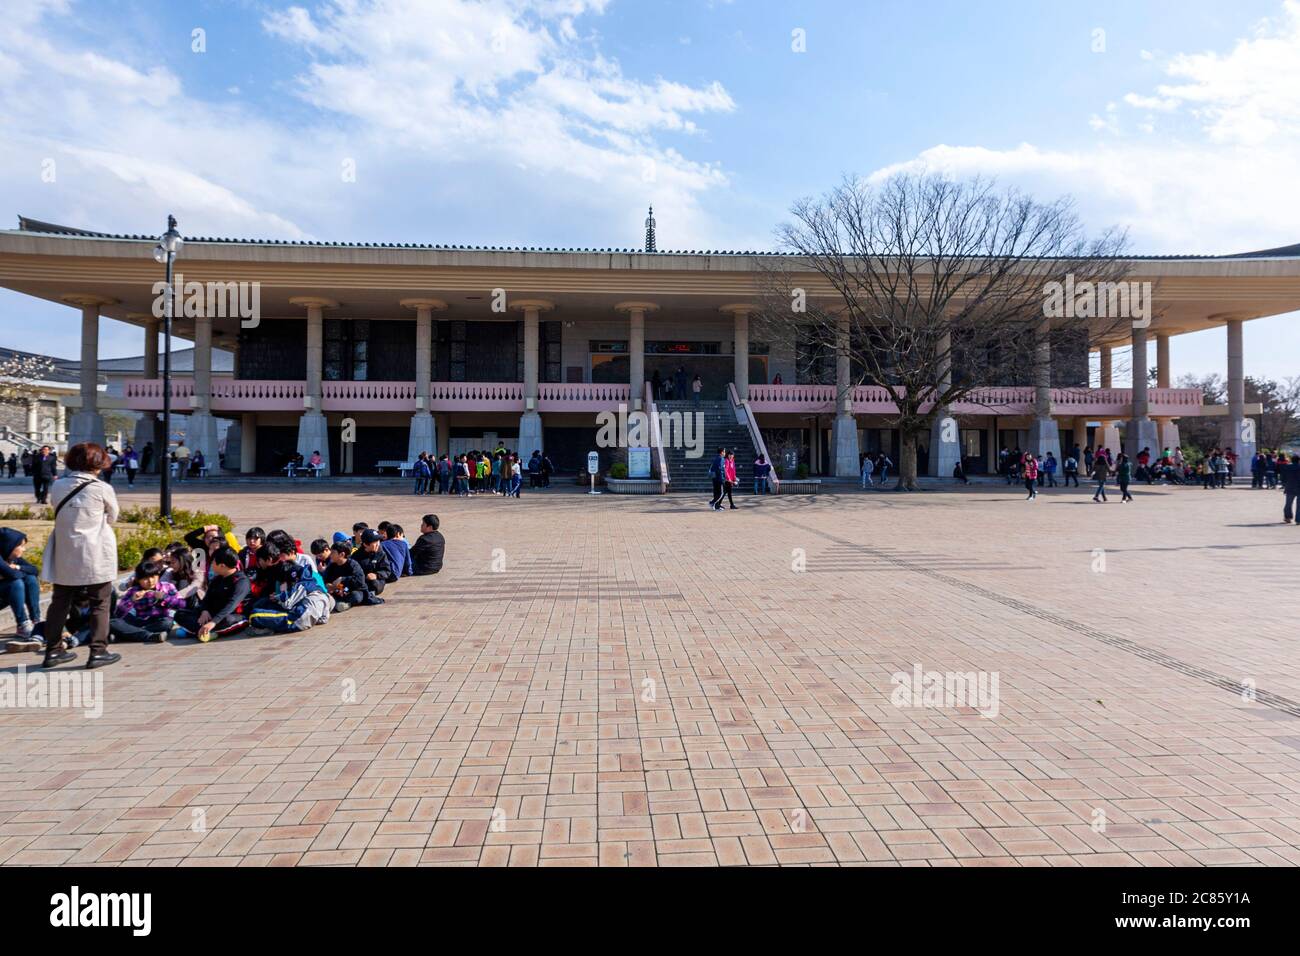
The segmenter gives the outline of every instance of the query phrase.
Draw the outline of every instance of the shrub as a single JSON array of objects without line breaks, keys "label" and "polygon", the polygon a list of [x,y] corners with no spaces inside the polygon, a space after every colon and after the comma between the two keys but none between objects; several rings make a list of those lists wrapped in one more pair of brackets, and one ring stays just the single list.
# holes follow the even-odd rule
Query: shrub
[{"label": "shrub", "polygon": [[800,463],[797,468],[796,473],[796,479],[806,479],[809,475],[809,469],[806,464]]},{"label": "shrub", "polygon": [[165,548],[174,538],[174,531],[165,527],[156,527],[142,526],[118,535],[118,563],[120,568],[128,569],[133,568],[142,560],[143,553],[150,548]]},{"label": "shrub", "polygon": [[612,464],[609,471],[609,477],[616,479],[626,479],[628,472],[627,463],[619,461]]},{"label": "shrub", "polygon": [[0,512],[0,520],[20,520],[33,518],[33,512],[30,505],[24,504],[23,506],[11,507]]}]

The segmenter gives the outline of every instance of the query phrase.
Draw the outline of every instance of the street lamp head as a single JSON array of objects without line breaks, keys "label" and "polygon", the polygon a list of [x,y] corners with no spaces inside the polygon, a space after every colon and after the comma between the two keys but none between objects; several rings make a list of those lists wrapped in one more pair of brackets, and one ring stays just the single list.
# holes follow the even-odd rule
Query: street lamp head
[{"label": "street lamp head", "polygon": [[176,220],[174,216],[168,215],[168,230],[160,237],[158,246],[154,250],[154,258],[161,263],[166,261],[168,255],[174,256],[178,254],[183,243],[183,239],[176,228]]}]

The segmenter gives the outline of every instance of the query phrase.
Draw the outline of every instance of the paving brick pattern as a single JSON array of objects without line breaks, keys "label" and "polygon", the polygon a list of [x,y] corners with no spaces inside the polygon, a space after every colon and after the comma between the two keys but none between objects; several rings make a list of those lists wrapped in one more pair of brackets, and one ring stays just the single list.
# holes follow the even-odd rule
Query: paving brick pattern
[{"label": "paving brick pattern", "polygon": [[[952,866],[1300,864],[1300,637],[1292,621],[1300,528],[1280,524],[1281,495],[1264,491],[1138,490],[1136,503],[1093,505],[1087,491],[1047,492],[1033,505],[998,485],[960,492],[860,493],[743,501],[738,512],[710,513],[701,498],[588,497],[559,491],[520,499],[420,500],[385,489],[268,493],[265,486],[181,488],[177,505],[225,510],[243,525],[283,526],[305,539],[362,520],[397,520],[413,533],[424,509],[440,513],[448,539],[446,571],[395,587],[385,607],[349,611],[305,635],[124,648],[125,663],[104,671],[105,711],[97,720],[66,709],[0,710],[0,864],[645,866],[852,864]],[[924,671],[996,673],[1000,684],[996,717],[971,707],[895,707],[891,674]],[[0,669],[37,658],[0,657]]]}]

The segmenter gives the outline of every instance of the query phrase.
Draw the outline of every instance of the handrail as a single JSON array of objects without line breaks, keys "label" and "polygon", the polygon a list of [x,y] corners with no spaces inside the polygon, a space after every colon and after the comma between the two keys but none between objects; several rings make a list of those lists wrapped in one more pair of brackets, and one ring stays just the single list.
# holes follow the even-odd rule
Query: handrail
[{"label": "handrail", "polygon": [[670,480],[662,439],[657,407],[654,398],[652,382],[645,382],[645,404],[650,423],[651,446],[656,452],[659,466],[660,480],[660,494],[667,493]]},{"label": "handrail", "polygon": [[767,451],[759,426],[748,401],[741,401],[734,383],[728,383],[728,393],[733,406],[743,417],[743,422],[747,427],[755,450],[770,466],[769,477],[773,490],[779,493],[780,479],[770,456]]}]

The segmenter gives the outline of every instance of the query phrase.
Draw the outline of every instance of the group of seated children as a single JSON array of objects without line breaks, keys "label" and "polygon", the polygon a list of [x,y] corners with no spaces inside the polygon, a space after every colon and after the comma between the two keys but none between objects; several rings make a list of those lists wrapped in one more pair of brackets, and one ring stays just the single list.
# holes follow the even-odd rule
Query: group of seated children
[{"label": "group of seated children", "polygon": [[[135,570],[118,581],[114,589],[110,630],[112,640],[162,643],[169,638],[194,639],[203,643],[247,630],[250,636],[303,631],[327,622],[331,613],[345,611],[355,606],[384,604],[381,594],[403,576],[433,574],[441,571],[444,545],[436,514],[422,518],[421,533],[413,546],[406,541],[402,527],[386,520],[373,530],[361,521],[354,525],[352,536],[336,531],[331,541],[316,539],[304,555],[298,542],[285,530],[248,529],[242,549],[234,535],[211,525],[187,533],[182,541],[146,551]],[[66,648],[88,641],[90,621],[83,608],[74,607],[68,616]],[[34,636],[44,650],[43,625],[37,625]]]}]

